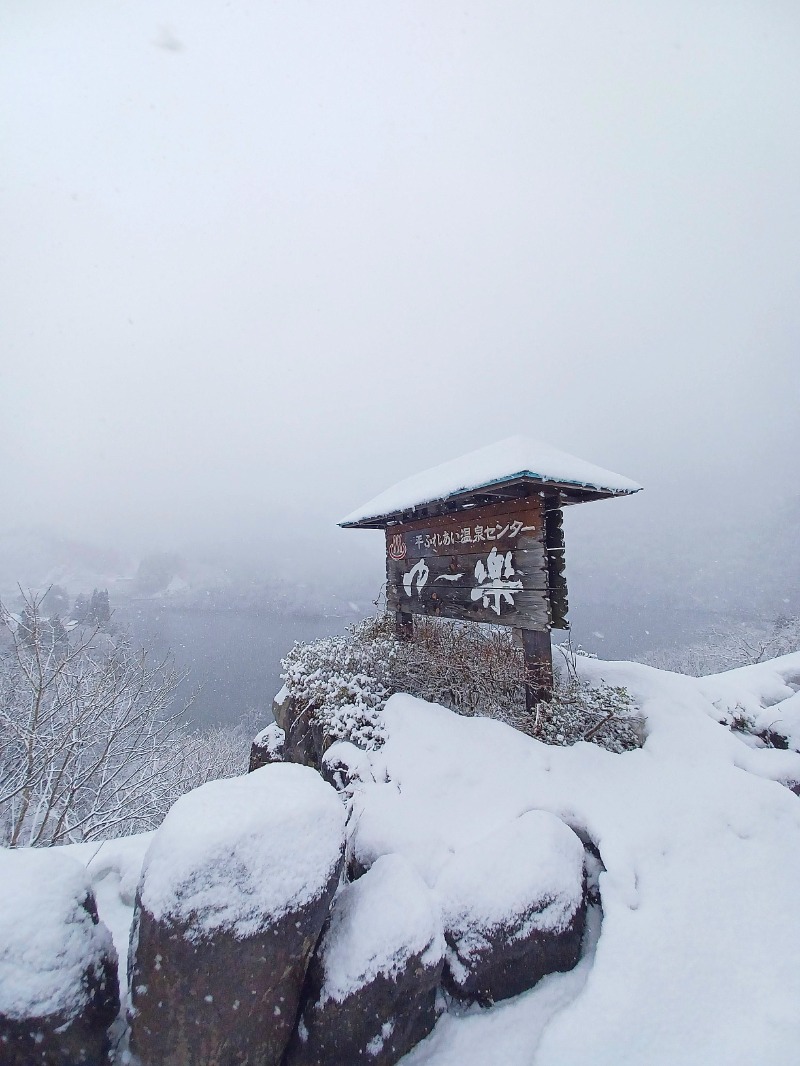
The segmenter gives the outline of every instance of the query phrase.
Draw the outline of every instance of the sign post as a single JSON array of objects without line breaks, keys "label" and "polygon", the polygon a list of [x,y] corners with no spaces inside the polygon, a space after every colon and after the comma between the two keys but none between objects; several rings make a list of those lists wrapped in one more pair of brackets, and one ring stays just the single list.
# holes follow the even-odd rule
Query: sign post
[{"label": "sign post", "polygon": [[512,438],[396,485],[339,523],[346,528],[383,528],[386,536],[386,583],[387,609],[394,613],[397,636],[404,640],[412,640],[414,615],[513,627],[522,648],[526,671],[525,697],[528,710],[552,698],[553,676],[550,629],[567,629],[567,588],[564,570],[563,506],[635,492],[641,487],[622,477],[525,438]]}]

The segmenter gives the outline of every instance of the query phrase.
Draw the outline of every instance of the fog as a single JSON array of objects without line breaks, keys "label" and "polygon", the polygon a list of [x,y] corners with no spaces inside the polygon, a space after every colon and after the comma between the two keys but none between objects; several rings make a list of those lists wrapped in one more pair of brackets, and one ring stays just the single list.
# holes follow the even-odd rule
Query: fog
[{"label": "fog", "polygon": [[[132,561],[157,550],[218,559],[292,582],[378,591],[382,568],[381,534],[335,529],[340,516],[402,477],[513,433],[526,433],[638,480],[646,489],[636,497],[571,509],[566,525],[572,614],[588,635],[612,633],[620,655],[671,609],[766,615],[799,609],[797,449],[800,425],[800,210],[800,10],[792,3],[488,3],[262,2],[5,0],[0,13],[2,384],[2,523],[7,544],[30,546],[42,530]],[[15,581],[41,581],[43,561],[19,564]],[[3,581],[24,552],[7,551]],[[669,640],[687,624],[676,615]]]}]

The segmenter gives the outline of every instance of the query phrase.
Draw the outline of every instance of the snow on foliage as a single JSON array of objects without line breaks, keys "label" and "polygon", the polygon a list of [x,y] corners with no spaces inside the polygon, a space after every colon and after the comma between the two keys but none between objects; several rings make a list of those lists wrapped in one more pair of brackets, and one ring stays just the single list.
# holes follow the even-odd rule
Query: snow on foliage
[{"label": "snow on foliage", "polygon": [[334,789],[309,768],[288,764],[272,764],[242,777],[207,783],[175,802],[145,855],[140,892],[143,905],[156,919],[189,924],[188,937],[197,938],[225,929],[242,938],[252,936],[280,916],[317,898],[323,891],[342,853],[345,811]]},{"label": "snow on foliage", "polygon": [[351,627],[344,636],[326,638],[307,644],[296,644],[282,661],[285,690],[303,706],[312,706],[327,738],[349,740],[363,748],[374,747],[381,739],[380,712],[392,691],[390,669],[396,642],[368,621]]},{"label": "snow on foliage", "polygon": [[320,952],[325,974],[319,1001],[332,999],[340,1003],[349,995],[371,982],[380,974],[392,978],[401,974],[415,955],[422,956],[425,965],[435,966],[444,954],[444,942],[440,915],[429,890],[413,867],[399,855],[388,855],[381,858],[359,879],[343,888],[336,898],[329,926],[323,936]]},{"label": "snow on foliage", "polygon": [[104,924],[95,922],[84,905],[90,893],[89,877],[80,862],[62,853],[29,849],[0,849],[0,1014],[15,1019],[58,1016],[66,1022],[77,1016],[88,1003],[89,991],[85,976],[93,971],[100,977],[104,958],[116,958],[111,936]]},{"label": "snow on foliage", "polygon": [[412,641],[397,641],[392,620],[386,614],[365,620],[349,628],[345,635],[296,645],[283,661],[284,692],[295,699],[301,708],[309,706],[328,741],[346,739],[365,749],[377,747],[382,741],[381,710],[392,693],[403,692],[450,707],[463,714],[495,717],[552,744],[571,744],[584,739],[618,752],[640,746],[640,722],[633,702],[623,687],[585,681],[575,668],[575,652],[565,644],[563,669],[557,674],[553,701],[540,705],[534,717],[526,711],[524,693],[526,670],[522,651],[507,628],[435,619],[417,619]]},{"label": "snow on foliage", "polygon": [[59,622],[57,628],[41,615],[42,596],[25,598],[25,625],[18,625],[0,603],[0,844],[42,846],[103,839],[155,828],[178,796],[212,777],[230,776],[245,771],[256,717],[252,712],[236,725],[190,733],[183,721],[184,710],[172,702],[184,675],[176,671],[169,656],[159,660],[134,645],[126,635],[78,625],[69,634]]}]

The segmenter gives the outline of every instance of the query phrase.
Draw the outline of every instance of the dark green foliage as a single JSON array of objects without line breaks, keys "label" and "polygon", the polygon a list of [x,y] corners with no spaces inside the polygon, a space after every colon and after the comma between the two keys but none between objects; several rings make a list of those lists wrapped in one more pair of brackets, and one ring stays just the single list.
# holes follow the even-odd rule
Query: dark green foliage
[{"label": "dark green foliage", "polygon": [[76,599],[72,614],[72,619],[80,624],[87,625],[109,632],[111,628],[111,614],[108,590],[102,590],[94,589],[90,597],[80,593]]}]

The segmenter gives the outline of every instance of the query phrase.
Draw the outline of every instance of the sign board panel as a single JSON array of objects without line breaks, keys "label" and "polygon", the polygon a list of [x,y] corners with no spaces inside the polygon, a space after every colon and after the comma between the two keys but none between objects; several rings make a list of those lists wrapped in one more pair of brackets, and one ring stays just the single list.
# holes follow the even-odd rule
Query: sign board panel
[{"label": "sign board panel", "polygon": [[454,514],[389,526],[386,530],[387,562],[387,606],[392,611],[506,625],[524,629],[544,630],[550,627],[547,560],[544,546],[543,509],[539,495],[523,499],[467,509]]}]

